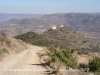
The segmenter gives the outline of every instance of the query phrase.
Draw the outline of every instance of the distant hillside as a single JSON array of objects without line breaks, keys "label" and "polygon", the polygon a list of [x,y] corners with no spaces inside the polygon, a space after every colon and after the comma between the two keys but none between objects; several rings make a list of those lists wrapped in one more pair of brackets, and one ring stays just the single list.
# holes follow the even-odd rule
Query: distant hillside
[{"label": "distant hillside", "polygon": [[27,32],[29,33],[25,33],[20,35],[15,36],[16,39],[19,39],[27,43],[33,44],[34,45],[43,46],[47,46],[47,47],[53,44],[52,43],[52,42],[47,39],[46,39],[41,35],[39,35],[33,32]]},{"label": "distant hillside", "polygon": [[41,16],[31,18],[25,19],[12,19],[12,20],[0,23],[0,30],[6,30],[9,34],[13,34],[11,35],[13,36],[24,33],[31,31],[33,31],[37,33],[44,33],[42,32],[51,28],[51,26],[56,25],[58,26],[63,24],[64,25],[71,29],[72,30],[89,37],[95,39],[100,40],[100,13],[61,13],[61,14],[59,13],[57,14],[52,14]]},{"label": "distant hillside", "polygon": [[47,39],[48,39],[54,43],[55,44],[57,44],[55,45],[61,48],[73,48],[77,50],[84,51],[100,51],[100,43],[87,37],[80,35],[75,32],[71,31],[69,28],[63,27],[57,27],[57,29],[51,30],[53,29],[48,30],[43,33],[43,36]]},{"label": "distant hillside", "polygon": [[36,16],[40,16],[40,14],[10,14],[4,13],[0,13],[0,22],[6,21],[12,19],[22,19],[32,17]]},{"label": "distant hillside", "polygon": [[0,32],[0,59],[2,59],[5,55],[13,53],[16,53],[21,51],[27,48],[26,44],[24,43],[20,40],[15,39],[11,37],[4,32]]},{"label": "distant hillside", "polygon": [[73,48],[79,51],[100,51],[100,43],[87,37],[80,35],[75,32],[70,30],[71,29],[64,27],[60,27],[62,28],[56,27],[58,28],[53,30],[51,29],[50,29],[46,31],[41,35],[39,35],[33,32],[30,32],[16,36],[15,37],[15,38],[20,39],[27,43],[32,43],[30,44],[41,46],[45,46],[49,47],[47,46],[52,46],[52,45],[59,48],[70,48],[74,49]]}]

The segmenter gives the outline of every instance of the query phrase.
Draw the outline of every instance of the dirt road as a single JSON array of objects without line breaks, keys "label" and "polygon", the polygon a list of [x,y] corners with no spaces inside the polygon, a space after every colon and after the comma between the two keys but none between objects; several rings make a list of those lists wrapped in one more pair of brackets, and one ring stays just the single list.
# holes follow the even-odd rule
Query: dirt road
[{"label": "dirt road", "polygon": [[41,65],[40,64],[39,58],[37,54],[37,52],[40,52],[38,51],[43,50],[43,48],[35,46],[29,46],[29,49],[26,50],[20,53],[13,55],[10,56],[6,58],[2,61],[0,63],[0,75],[46,75],[45,69],[46,68]]}]

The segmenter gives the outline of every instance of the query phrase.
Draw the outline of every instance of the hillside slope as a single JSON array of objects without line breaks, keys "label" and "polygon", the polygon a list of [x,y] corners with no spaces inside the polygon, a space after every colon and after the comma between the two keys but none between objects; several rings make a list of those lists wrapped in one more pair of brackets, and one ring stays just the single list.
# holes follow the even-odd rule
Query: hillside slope
[{"label": "hillside slope", "polygon": [[48,30],[43,33],[43,36],[47,39],[48,39],[54,43],[55,44],[57,44],[55,45],[61,48],[75,48],[77,50],[88,51],[92,50],[90,51],[100,51],[100,43],[87,37],[80,35],[75,32],[71,31],[69,28],[63,27],[57,27],[57,29],[51,30],[53,29]]},{"label": "hillside slope", "polygon": [[60,48],[58,47],[63,48],[70,48],[74,49],[73,48],[79,51],[100,51],[100,43],[94,40],[89,38],[90,37],[86,37],[82,35],[78,34],[77,33],[73,31],[68,28],[64,27],[56,27],[58,28],[53,30],[51,29],[50,29],[44,32],[43,34],[39,35],[33,32],[30,32],[23,34],[15,36],[16,39],[19,39],[27,43],[28,43],[39,46],[46,46],[48,47],[53,45],[54,46]]},{"label": "hillside slope", "polygon": [[15,39],[11,37],[4,32],[0,32],[0,59],[3,59],[1,58],[8,54],[15,53],[17,53],[27,48],[26,44],[24,43],[20,40]]},{"label": "hillside slope", "polygon": [[52,43],[52,42],[48,40],[50,39],[46,39],[41,35],[39,35],[33,32],[29,32],[19,35],[15,36],[16,39],[19,39],[27,43],[28,43],[39,46],[47,46],[47,47],[51,45]]}]

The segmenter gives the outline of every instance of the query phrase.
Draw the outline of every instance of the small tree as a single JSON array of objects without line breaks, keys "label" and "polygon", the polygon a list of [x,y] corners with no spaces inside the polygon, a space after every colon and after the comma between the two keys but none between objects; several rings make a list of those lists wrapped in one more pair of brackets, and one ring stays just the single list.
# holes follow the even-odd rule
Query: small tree
[{"label": "small tree", "polygon": [[96,57],[90,62],[89,61],[89,65],[90,71],[96,72],[100,72],[100,58]]}]

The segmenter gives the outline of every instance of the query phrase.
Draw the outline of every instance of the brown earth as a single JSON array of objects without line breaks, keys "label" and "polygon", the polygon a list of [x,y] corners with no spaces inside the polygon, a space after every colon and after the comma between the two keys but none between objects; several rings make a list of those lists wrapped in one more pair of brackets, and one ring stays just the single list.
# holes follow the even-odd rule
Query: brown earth
[{"label": "brown earth", "polygon": [[[44,72],[45,69],[46,68],[41,65],[39,64],[41,64],[39,60],[39,58],[37,54],[37,52],[40,52],[38,51],[43,50],[43,48],[35,46],[29,46],[29,48],[20,53],[13,55],[10,56],[5,58],[4,60],[0,62],[0,72],[1,70],[0,75],[47,75],[45,73],[47,72]],[[19,69],[23,71],[18,71]],[[11,70],[12,68],[12,72]]]}]

